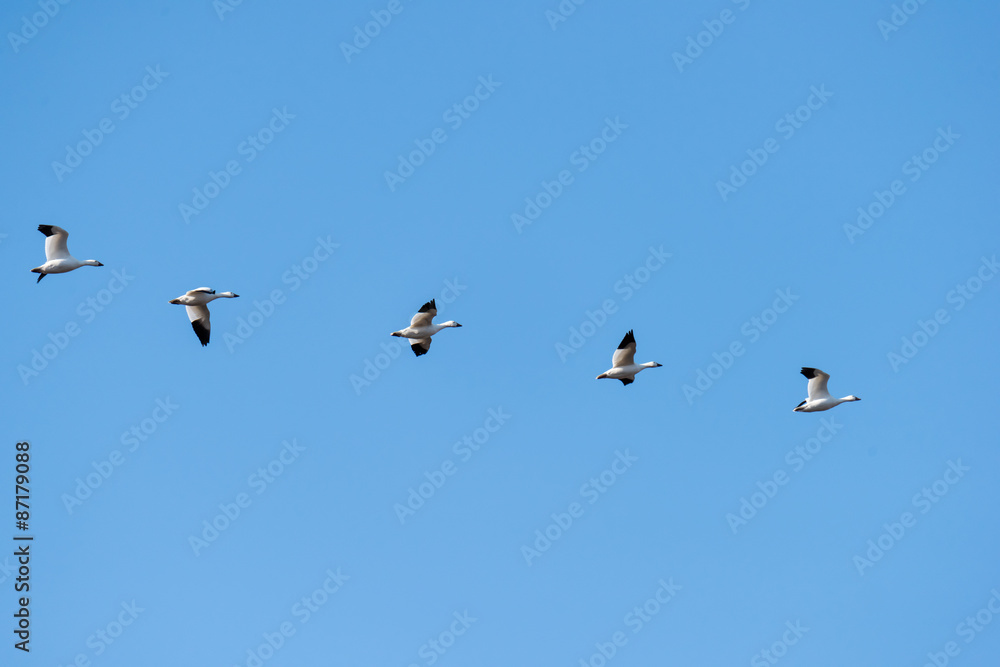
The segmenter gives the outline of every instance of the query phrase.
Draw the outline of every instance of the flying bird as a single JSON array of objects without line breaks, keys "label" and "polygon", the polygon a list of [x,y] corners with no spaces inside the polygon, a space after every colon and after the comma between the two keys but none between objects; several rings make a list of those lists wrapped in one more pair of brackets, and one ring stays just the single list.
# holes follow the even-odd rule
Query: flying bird
[{"label": "flying bird", "polygon": [[431,343],[431,336],[446,328],[453,327],[461,327],[462,325],[453,321],[447,321],[440,324],[432,324],[432,319],[438,313],[433,299],[423,305],[413,317],[409,326],[403,329],[391,333],[390,335],[410,339],[411,348],[415,355],[419,357],[427,353]]},{"label": "flying bird", "polygon": [[68,232],[60,227],[52,225],[39,225],[38,230],[46,236],[45,245],[46,262],[38,267],[31,269],[31,272],[40,274],[36,282],[40,282],[47,274],[64,273],[74,270],[83,266],[104,266],[101,262],[94,260],[79,260],[71,256],[67,248]]},{"label": "flying bird", "polygon": [[852,394],[842,398],[833,398],[828,391],[827,385],[830,375],[820,370],[813,368],[803,367],[799,372],[808,379],[808,398],[794,408],[793,412],[812,412],[828,410],[842,403],[862,400]]},{"label": "flying bird", "polygon": [[187,314],[194,330],[203,347],[208,345],[210,337],[210,314],[206,304],[218,298],[236,298],[240,296],[232,292],[217,293],[212,289],[205,286],[189,291],[177,298],[170,300],[169,304],[185,305]]},{"label": "flying bird", "polygon": [[613,355],[613,367],[600,375],[595,379],[619,379],[625,387],[633,382],[635,375],[644,369],[649,368],[661,367],[662,363],[650,362],[639,364],[634,363],[634,357],[636,349],[636,342],[631,329],[624,337]]}]

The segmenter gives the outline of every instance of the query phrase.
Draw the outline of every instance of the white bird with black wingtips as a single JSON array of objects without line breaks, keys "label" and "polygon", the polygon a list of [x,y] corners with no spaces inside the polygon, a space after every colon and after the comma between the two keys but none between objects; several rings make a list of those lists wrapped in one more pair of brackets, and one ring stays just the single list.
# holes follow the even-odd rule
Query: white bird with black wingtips
[{"label": "white bird with black wingtips", "polygon": [[808,379],[808,397],[792,410],[796,412],[814,412],[828,410],[842,403],[860,401],[858,397],[851,395],[841,398],[833,398],[828,391],[827,385],[830,375],[816,368],[803,367],[800,372]]},{"label": "white bird with black wingtips", "polygon": [[656,362],[647,362],[640,364],[633,363],[636,349],[636,342],[631,329],[624,337],[620,344],[613,354],[613,367],[600,375],[595,379],[617,379],[623,382],[623,387],[633,383],[636,374],[647,368],[661,367],[663,365]]},{"label": "white bird with black wingtips", "polygon": [[84,266],[104,266],[101,262],[94,260],[78,260],[69,253],[67,244],[68,232],[63,228],[52,225],[39,225],[38,230],[46,236],[45,245],[46,262],[38,267],[31,269],[31,272],[40,274],[36,282],[40,282],[47,274],[65,273]]},{"label": "white bird with black wingtips", "polygon": [[463,326],[455,321],[447,321],[440,324],[432,324],[432,319],[437,313],[435,300],[434,299],[424,304],[412,318],[409,326],[398,331],[392,332],[390,336],[402,337],[410,339],[411,349],[418,357],[427,353],[431,343],[431,336],[446,328]]},{"label": "white bird with black wingtips", "polygon": [[232,292],[217,293],[212,289],[205,286],[189,291],[180,297],[170,300],[169,304],[185,305],[187,314],[194,330],[202,346],[207,346],[210,338],[210,313],[206,305],[217,298],[236,298],[240,296]]}]

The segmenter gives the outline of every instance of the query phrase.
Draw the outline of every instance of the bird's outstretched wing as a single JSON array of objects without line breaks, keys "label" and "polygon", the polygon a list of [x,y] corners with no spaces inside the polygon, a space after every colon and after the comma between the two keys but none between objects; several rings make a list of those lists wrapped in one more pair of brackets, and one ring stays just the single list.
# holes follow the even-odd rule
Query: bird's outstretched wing
[{"label": "bird's outstretched wing", "polygon": [[39,225],[38,230],[46,236],[45,246],[46,260],[65,259],[71,257],[67,247],[68,232],[60,227],[52,225]]},{"label": "bird's outstretched wing", "polygon": [[829,374],[814,368],[803,367],[800,372],[804,376],[809,380],[808,385],[808,399],[811,401],[830,397],[827,387],[827,383],[830,377]]},{"label": "bird's outstretched wing", "polygon": [[208,345],[210,337],[210,314],[207,306],[202,305],[198,306],[186,306],[186,310],[194,330],[199,340],[204,347]]},{"label": "bird's outstretched wing", "polygon": [[434,298],[432,300],[424,304],[413,317],[410,324],[411,327],[419,327],[430,326],[433,318],[437,313],[436,307]]},{"label": "bird's outstretched wing", "polygon": [[634,357],[636,349],[636,342],[631,329],[624,337],[617,349],[613,354],[613,367],[618,367],[632,365],[634,362]]},{"label": "bird's outstretched wing", "polygon": [[432,342],[430,337],[419,339],[410,339],[411,349],[418,357],[427,353]]}]

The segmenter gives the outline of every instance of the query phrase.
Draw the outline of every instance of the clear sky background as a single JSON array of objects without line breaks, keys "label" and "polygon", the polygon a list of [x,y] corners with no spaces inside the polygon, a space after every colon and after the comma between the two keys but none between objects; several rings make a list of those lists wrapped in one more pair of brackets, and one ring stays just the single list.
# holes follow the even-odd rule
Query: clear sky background
[{"label": "clear sky background", "polygon": [[[1,8],[0,86],[5,93],[0,271],[6,294],[2,373],[3,554],[13,553],[15,442],[31,441],[31,655],[13,649],[14,558],[0,557],[2,665],[480,665],[767,665],[925,665],[934,657],[964,667],[996,665],[1000,637],[1000,545],[995,383],[1000,299],[997,166],[1000,10],[991,2],[905,4],[913,15],[895,15],[892,3],[586,2],[557,22],[557,0],[492,3],[280,2],[42,3],[18,0]],[[429,298],[464,328],[444,330],[421,359],[390,337]],[[34,282],[44,255],[39,223],[66,227],[72,254],[105,264]],[[212,304],[212,343],[202,349],[175,297],[201,285],[242,295]],[[637,361],[659,361],[629,386],[595,379],[628,329],[638,340]],[[792,413],[807,392],[802,365],[830,372],[830,392],[864,399],[821,414]]]}]

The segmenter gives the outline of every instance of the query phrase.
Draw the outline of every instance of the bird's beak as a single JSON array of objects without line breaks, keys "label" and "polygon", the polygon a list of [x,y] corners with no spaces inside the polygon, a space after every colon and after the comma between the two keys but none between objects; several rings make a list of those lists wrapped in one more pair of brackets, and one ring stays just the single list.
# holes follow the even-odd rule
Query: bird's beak
[{"label": "bird's beak", "polygon": [[102,266],[102,267],[104,266],[103,263],[97,262],[96,266]]},{"label": "bird's beak", "polygon": [[462,327],[462,325],[458,323],[456,323],[456,327],[460,327],[458,328]]},{"label": "bird's beak", "polygon": [[238,298],[240,295],[234,293],[233,297],[236,298]]}]

